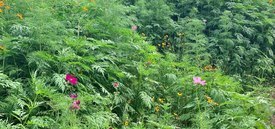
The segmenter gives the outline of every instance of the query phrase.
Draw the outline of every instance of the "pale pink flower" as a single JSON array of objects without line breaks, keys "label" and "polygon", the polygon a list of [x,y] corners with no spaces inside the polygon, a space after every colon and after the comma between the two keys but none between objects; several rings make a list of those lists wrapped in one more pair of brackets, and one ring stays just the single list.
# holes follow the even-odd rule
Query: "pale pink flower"
[{"label": "pale pink flower", "polygon": [[203,86],[206,85],[206,81],[201,79],[201,77],[193,77],[193,83],[195,84],[199,84]]},{"label": "pale pink flower", "polygon": [[80,108],[80,100],[75,100],[72,104],[70,108],[73,109],[79,110]]},{"label": "pale pink flower", "polygon": [[136,31],[138,27],[139,26],[134,25],[130,28],[134,31]]},{"label": "pale pink flower", "polygon": [[70,98],[74,99],[78,97],[79,96],[75,93],[71,93],[70,96]]},{"label": "pale pink flower", "polygon": [[118,88],[119,86],[119,82],[114,82],[113,85],[114,88]]}]

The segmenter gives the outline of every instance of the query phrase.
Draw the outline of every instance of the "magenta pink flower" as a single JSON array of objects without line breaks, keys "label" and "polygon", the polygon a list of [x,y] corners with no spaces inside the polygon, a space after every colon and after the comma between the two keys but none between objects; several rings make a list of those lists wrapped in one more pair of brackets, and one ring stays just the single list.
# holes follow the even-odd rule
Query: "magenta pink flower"
[{"label": "magenta pink flower", "polygon": [[135,25],[134,25],[130,28],[134,31],[136,31],[138,27]]},{"label": "magenta pink flower", "polygon": [[79,110],[80,108],[80,100],[76,100],[72,103],[71,108],[72,109],[74,109]]},{"label": "magenta pink flower", "polygon": [[70,98],[74,99],[78,97],[79,96],[75,93],[71,93],[70,96]]},{"label": "magenta pink flower", "polygon": [[206,85],[206,81],[205,80],[201,80],[201,77],[193,77],[193,83],[195,84],[199,84],[203,86]]},{"label": "magenta pink flower", "polygon": [[77,78],[70,74],[66,74],[66,79],[70,84],[75,85],[79,82],[78,81]]},{"label": "magenta pink flower", "polygon": [[113,85],[114,88],[118,88],[119,86],[119,82],[114,82]]},{"label": "magenta pink flower", "polygon": [[80,100],[76,100],[72,103],[79,105],[80,104]]}]

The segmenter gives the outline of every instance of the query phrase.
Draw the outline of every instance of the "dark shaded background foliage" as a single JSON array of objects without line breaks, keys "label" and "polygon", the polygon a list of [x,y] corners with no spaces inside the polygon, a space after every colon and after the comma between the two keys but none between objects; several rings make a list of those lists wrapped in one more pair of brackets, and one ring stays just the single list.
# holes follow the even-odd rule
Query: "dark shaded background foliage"
[{"label": "dark shaded background foliage", "polygon": [[[136,24],[139,25],[138,33],[144,33],[152,43],[158,47],[160,51],[168,51],[176,53],[181,56],[184,52],[190,54],[190,47],[197,49],[196,46],[202,46],[206,49],[201,52],[210,54],[202,57],[211,59],[209,63],[220,66],[226,73],[233,74],[239,74],[243,76],[252,75],[259,77],[266,77],[270,79],[274,79],[275,72],[274,68],[275,34],[274,36],[275,20],[274,10],[275,12],[274,2],[265,0],[251,0],[241,1],[235,0],[231,1],[221,0],[223,1],[209,0],[161,0],[157,1],[151,0],[124,0],[125,4],[134,6],[134,11],[131,13],[136,16]],[[191,52],[193,57],[195,52]],[[165,35],[169,36],[164,39]]]}]

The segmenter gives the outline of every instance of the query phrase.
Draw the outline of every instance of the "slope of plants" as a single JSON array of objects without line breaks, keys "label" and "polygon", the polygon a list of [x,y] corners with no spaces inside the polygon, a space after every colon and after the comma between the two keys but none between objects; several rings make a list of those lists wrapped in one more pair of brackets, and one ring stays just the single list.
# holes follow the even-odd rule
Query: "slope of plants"
[{"label": "slope of plants", "polygon": [[[171,22],[171,25],[183,28],[190,33],[189,38],[174,38],[180,42],[190,41],[189,51],[185,51],[180,47],[170,48],[180,53],[171,53],[161,48],[170,41],[170,33],[174,28],[170,30],[169,34],[164,30],[152,31],[142,28],[139,19],[155,18],[141,12],[146,8],[140,8],[141,16],[132,13],[140,7],[125,5],[125,1],[107,0],[102,1],[88,0],[28,0],[24,1],[12,0],[0,0],[0,60],[1,64],[0,71],[0,128],[7,129],[60,129],[112,129],[119,128],[150,129],[159,128],[163,129],[186,128],[218,129],[222,128],[235,129],[260,128],[258,129],[271,128],[270,120],[272,113],[272,103],[268,93],[271,89],[259,84],[255,86],[246,84],[252,88],[248,91],[243,88],[242,78],[238,76],[228,76],[218,67],[211,65],[210,55],[204,45],[210,41],[203,32],[205,28],[201,20],[193,18],[187,18],[179,24],[174,24],[169,17],[157,17],[164,22]],[[163,33],[163,39],[168,41],[157,47],[151,44],[157,39],[147,35],[161,35],[157,33]],[[169,9],[172,5],[160,1],[153,4],[161,4],[166,6],[152,6]],[[153,12],[170,16],[172,11],[163,12]],[[152,4],[139,1],[140,5],[150,6]],[[160,27],[170,27],[159,23]],[[138,33],[134,25],[138,25]],[[263,88],[267,92],[262,94]],[[142,31],[146,34],[138,34]]]},{"label": "slope of plants", "polygon": [[242,76],[247,76],[252,75],[256,77],[274,79],[275,70],[274,65],[275,37],[274,33],[275,27],[275,14],[274,16],[275,8],[273,0],[248,0],[244,1],[236,0],[229,1],[223,0],[218,1],[214,0],[160,0],[156,1],[152,0],[124,0],[124,3],[133,7],[131,14],[137,17],[135,22],[139,27],[139,32],[145,34],[160,51],[168,51],[176,53],[181,56],[192,53],[199,53],[199,58],[208,58],[211,64],[219,65],[222,70],[228,74],[238,74]]}]

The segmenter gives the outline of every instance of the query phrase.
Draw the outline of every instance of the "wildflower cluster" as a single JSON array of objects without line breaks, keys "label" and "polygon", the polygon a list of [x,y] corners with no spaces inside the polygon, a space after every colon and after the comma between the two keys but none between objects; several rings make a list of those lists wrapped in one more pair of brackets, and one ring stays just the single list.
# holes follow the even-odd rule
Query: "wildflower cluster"
[{"label": "wildflower cluster", "polygon": [[[76,100],[77,96],[78,97],[77,93],[72,93],[68,96],[73,99],[72,106],[71,104],[70,109],[71,109],[74,110],[72,109],[79,110],[80,108],[80,100]],[[78,79],[72,75],[70,74],[66,74],[65,80],[69,83],[74,86],[77,85],[78,81]]]},{"label": "wildflower cluster", "polygon": [[3,13],[4,9],[9,10],[10,10],[10,6],[5,4],[6,3],[2,0],[0,2],[0,13]]},{"label": "wildflower cluster", "polygon": [[170,43],[168,38],[170,37],[167,35],[166,34],[163,38],[163,42],[158,44],[159,47],[163,49],[166,48],[171,48],[171,43]]}]

